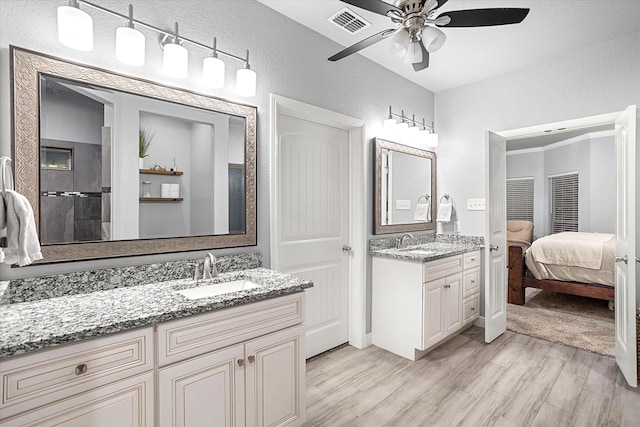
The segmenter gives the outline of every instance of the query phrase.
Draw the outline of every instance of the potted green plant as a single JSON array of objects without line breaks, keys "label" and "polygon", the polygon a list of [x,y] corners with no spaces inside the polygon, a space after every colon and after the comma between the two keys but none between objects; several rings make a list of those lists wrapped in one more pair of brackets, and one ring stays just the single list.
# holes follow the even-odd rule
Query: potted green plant
[{"label": "potted green plant", "polygon": [[148,156],[148,154],[154,134],[147,129],[141,128],[139,131],[139,168],[143,170],[143,159]]}]

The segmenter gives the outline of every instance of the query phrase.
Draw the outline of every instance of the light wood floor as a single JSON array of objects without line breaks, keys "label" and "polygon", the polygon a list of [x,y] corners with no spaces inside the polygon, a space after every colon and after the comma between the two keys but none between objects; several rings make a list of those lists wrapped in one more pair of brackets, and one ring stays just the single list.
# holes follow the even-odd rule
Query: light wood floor
[{"label": "light wood floor", "polygon": [[374,346],[361,350],[347,346],[320,356],[307,362],[307,426],[473,426],[542,426],[549,427],[572,426],[640,426],[640,393],[626,384],[613,359],[508,331],[489,345],[484,343],[482,328],[472,327],[417,361],[412,362]]}]

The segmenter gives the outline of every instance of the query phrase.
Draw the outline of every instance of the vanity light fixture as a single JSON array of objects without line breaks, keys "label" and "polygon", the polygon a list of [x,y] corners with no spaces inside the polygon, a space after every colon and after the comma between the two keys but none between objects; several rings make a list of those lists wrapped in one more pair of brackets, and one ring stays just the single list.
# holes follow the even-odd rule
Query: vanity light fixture
[{"label": "vanity light fixture", "polygon": [[125,64],[133,66],[143,66],[145,61],[145,38],[143,34],[134,28],[133,17],[133,5],[129,3],[129,18],[124,26],[117,28],[116,33],[116,49],[115,54],[117,59]]},{"label": "vanity light fixture", "polygon": [[57,8],[58,38],[59,42],[64,45],[73,49],[81,51],[89,51],[93,50],[93,20],[89,14],[81,10],[78,0],[69,0],[68,6],[61,6]]},{"label": "vanity light fixture", "polygon": [[246,55],[245,68],[237,69],[236,78],[236,93],[241,96],[247,97],[251,97],[255,96],[256,92],[256,72],[250,69],[249,60],[249,53],[248,49]]},{"label": "vanity light fixture", "polygon": [[203,70],[202,72],[203,82],[207,87],[214,88],[221,88],[224,86],[225,74],[225,62],[218,58],[217,51],[217,40],[214,36],[213,41],[213,49],[210,57],[206,57],[203,61]]},{"label": "vanity light fixture", "polygon": [[175,31],[173,36],[163,37],[161,43],[163,47],[163,68],[166,74],[172,77],[179,78],[185,78],[188,74],[188,50],[182,46],[178,34],[178,23],[175,21]]},{"label": "vanity light fixture", "polygon": [[[423,118],[422,122],[417,121],[414,114],[411,118],[406,117],[403,109],[400,115],[393,113],[391,105],[389,107],[389,113],[387,117],[384,121],[384,128],[387,133],[389,138],[398,140],[398,142],[407,141],[411,144],[416,145],[421,145],[430,148],[438,147],[438,136],[435,132],[433,121],[430,127]],[[398,124],[396,118],[401,120]]]},{"label": "vanity light fixture", "polygon": [[236,93],[241,96],[249,97],[255,96],[257,75],[249,66],[248,50],[245,58],[217,49],[215,37],[213,48],[197,41],[178,35],[178,23],[176,22],[174,32],[166,31],[142,21],[133,17],[133,7],[130,3],[128,16],[114,11],[87,0],[69,0],[69,5],[59,7],[57,12],[58,20],[58,39],[64,45],[77,50],[88,51],[93,50],[93,20],[91,16],[80,9],[80,5],[126,20],[126,24],[116,30],[116,58],[123,63],[134,66],[144,66],[146,52],[145,37],[141,32],[134,28],[134,24],[156,32],[160,34],[160,43],[163,48],[163,63],[165,72],[169,75],[179,78],[187,77],[189,52],[184,45],[191,45],[204,49],[212,55],[203,59],[203,84],[210,88],[220,88],[224,86],[225,68],[225,62],[220,59],[220,55],[243,63],[244,67],[237,70],[236,78]]}]

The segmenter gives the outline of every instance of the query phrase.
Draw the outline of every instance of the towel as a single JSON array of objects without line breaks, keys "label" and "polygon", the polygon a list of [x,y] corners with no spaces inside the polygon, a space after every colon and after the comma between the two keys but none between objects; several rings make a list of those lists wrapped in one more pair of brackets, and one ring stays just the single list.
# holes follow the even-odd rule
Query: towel
[{"label": "towel", "polygon": [[431,208],[430,210],[431,205],[427,198],[427,202],[417,202],[414,215],[414,220],[421,221],[431,222]]},{"label": "towel", "polygon": [[6,190],[3,195],[5,207],[7,242],[7,246],[4,250],[5,259],[4,262],[8,264],[17,264],[21,266],[29,265],[33,262],[43,258],[36,229],[33,211],[29,202],[23,195],[11,190]]},{"label": "towel", "polygon": [[441,202],[439,206],[438,211],[437,222],[450,222],[453,212],[453,202],[451,198],[445,198]]}]

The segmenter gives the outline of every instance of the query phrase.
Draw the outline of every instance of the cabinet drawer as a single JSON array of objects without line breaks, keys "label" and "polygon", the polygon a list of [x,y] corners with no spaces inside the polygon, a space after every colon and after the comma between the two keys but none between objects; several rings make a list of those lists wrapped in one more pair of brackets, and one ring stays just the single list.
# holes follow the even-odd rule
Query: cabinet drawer
[{"label": "cabinet drawer", "polygon": [[150,427],[154,425],[154,389],[153,385],[154,379],[152,371],[125,379],[121,381],[99,387],[89,393],[85,393],[44,406],[38,408],[2,422],[2,427],[34,426],[89,426]]},{"label": "cabinet drawer", "polygon": [[303,323],[304,291],[294,294],[263,301],[248,304],[167,322],[158,325],[157,330],[158,352],[158,365],[162,366],[196,356],[298,324]]},{"label": "cabinet drawer", "polygon": [[475,293],[479,292],[480,286],[480,276],[478,268],[468,271],[465,270],[464,274],[463,283],[463,298],[473,295]]},{"label": "cabinet drawer", "polygon": [[436,279],[458,273],[462,271],[462,255],[453,256],[424,263],[423,282],[429,282]]},{"label": "cabinet drawer", "polygon": [[143,329],[85,341],[10,359],[0,362],[0,368],[2,380],[2,399],[0,403],[0,412],[2,418],[9,417],[27,410],[47,404],[148,370],[152,370],[154,366],[153,353],[153,328]]},{"label": "cabinet drawer", "polygon": [[474,296],[464,299],[463,304],[463,325],[466,325],[479,317],[479,294],[474,295]]},{"label": "cabinet drawer", "polygon": [[464,256],[464,268],[465,270],[477,267],[481,266],[480,265],[480,251],[475,251],[473,252],[465,253]]}]

